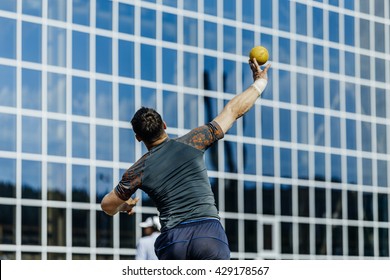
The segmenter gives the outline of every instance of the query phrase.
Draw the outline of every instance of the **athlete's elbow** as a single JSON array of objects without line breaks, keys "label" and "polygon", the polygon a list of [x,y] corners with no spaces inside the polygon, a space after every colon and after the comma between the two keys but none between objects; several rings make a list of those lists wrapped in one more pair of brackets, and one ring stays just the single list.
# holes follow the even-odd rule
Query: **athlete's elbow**
[{"label": "athlete's elbow", "polygon": [[102,205],[102,208],[103,212],[110,216],[113,216],[117,213],[111,209],[107,208],[104,208]]},{"label": "athlete's elbow", "polygon": [[104,197],[101,203],[101,208],[107,215],[114,216],[116,213],[114,208],[113,208],[111,204],[106,197]]}]

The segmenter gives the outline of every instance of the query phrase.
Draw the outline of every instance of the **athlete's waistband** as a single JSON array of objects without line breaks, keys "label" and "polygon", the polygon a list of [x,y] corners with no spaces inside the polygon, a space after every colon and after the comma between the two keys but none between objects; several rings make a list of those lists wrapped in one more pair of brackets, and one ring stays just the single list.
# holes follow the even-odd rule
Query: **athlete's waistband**
[{"label": "athlete's waistband", "polygon": [[184,225],[192,223],[200,222],[204,221],[213,220],[219,221],[219,219],[214,217],[206,217],[202,218],[199,218],[191,220],[187,220],[180,223],[180,225]]}]

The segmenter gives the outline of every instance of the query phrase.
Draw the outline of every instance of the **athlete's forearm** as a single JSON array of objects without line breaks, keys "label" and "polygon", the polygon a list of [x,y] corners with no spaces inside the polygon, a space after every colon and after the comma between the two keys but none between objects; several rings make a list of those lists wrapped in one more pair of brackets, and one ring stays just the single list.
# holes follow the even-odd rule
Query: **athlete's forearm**
[{"label": "athlete's forearm", "polygon": [[237,119],[244,115],[254,105],[256,101],[261,95],[265,88],[267,84],[267,79],[258,79],[248,88],[243,92],[232,99],[228,103],[224,108],[232,113],[234,118]]},{"label": "athlete's forearm", "polygon": [[257,80],[249,87],[245,91],[240,94],[236,96],[228,102],[221,113],[214,119],[221,127],[224,132],[228,131],[235,121],[249,111],[261,95],[265,88],[267,84],[267,80],[263,78]]}]

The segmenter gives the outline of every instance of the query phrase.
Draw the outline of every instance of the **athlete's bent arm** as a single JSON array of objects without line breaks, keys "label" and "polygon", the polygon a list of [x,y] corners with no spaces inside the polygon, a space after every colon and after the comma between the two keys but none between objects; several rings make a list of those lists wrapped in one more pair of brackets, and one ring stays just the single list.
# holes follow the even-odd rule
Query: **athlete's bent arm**
[{"label": "athlete's bent arm", "polygon": [[129,198],[127,201],[121,200],[115,192],[115,190],[112,190],[111,192],[106,195],[103,199],[101,203],[101,207],[103,211],[107,214],[112,216],[119,212],[126,212],[130,215],[134,214],[133,209],[133,208],[136,204],[138,202],[139,198],[134,198],[136,199]]},{"label": "athlete's bent arm", "polygon": [[119,212],[126,212],[130,215],[134,213],[133,208],[136,204],[140,198],[131,199],[132,196],[136,191],[141,184],[141,179],[142,169],[144,161],[144,157],[142,157],[127,170],[123,175],[121,180],[116,187],[107,194],[106,194],[101,203],[101,207],[103,211],[107,214],[112,216]]},{"label": "athlete's bent arm", "polygon": [[219,124],[225,134],[229,130],[235,121],[246,113],[255,103],[257,99],[261,94],[265,88],[267,81],[267,72],[270,67],[270,63],[262,71],[255,58],[253,61],[249,61],[253,75],[254,79],[254,83],[242,93],[236,96],[228,102],[222,111],[214,120]]}]

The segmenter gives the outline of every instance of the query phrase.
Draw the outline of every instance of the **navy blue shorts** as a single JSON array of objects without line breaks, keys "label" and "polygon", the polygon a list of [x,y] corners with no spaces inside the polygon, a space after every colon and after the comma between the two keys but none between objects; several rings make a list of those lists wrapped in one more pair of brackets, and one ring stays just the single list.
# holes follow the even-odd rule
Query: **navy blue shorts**
[{"label": "navy blue shorts", "polygon": [[155,242],[155,250],[157,257],[161,260],[226,260],[230,259],[230,251],[226,234],[219,220],[215,219],[202,219],[204,220],[185,222],[171,229],[162,232]]}]

